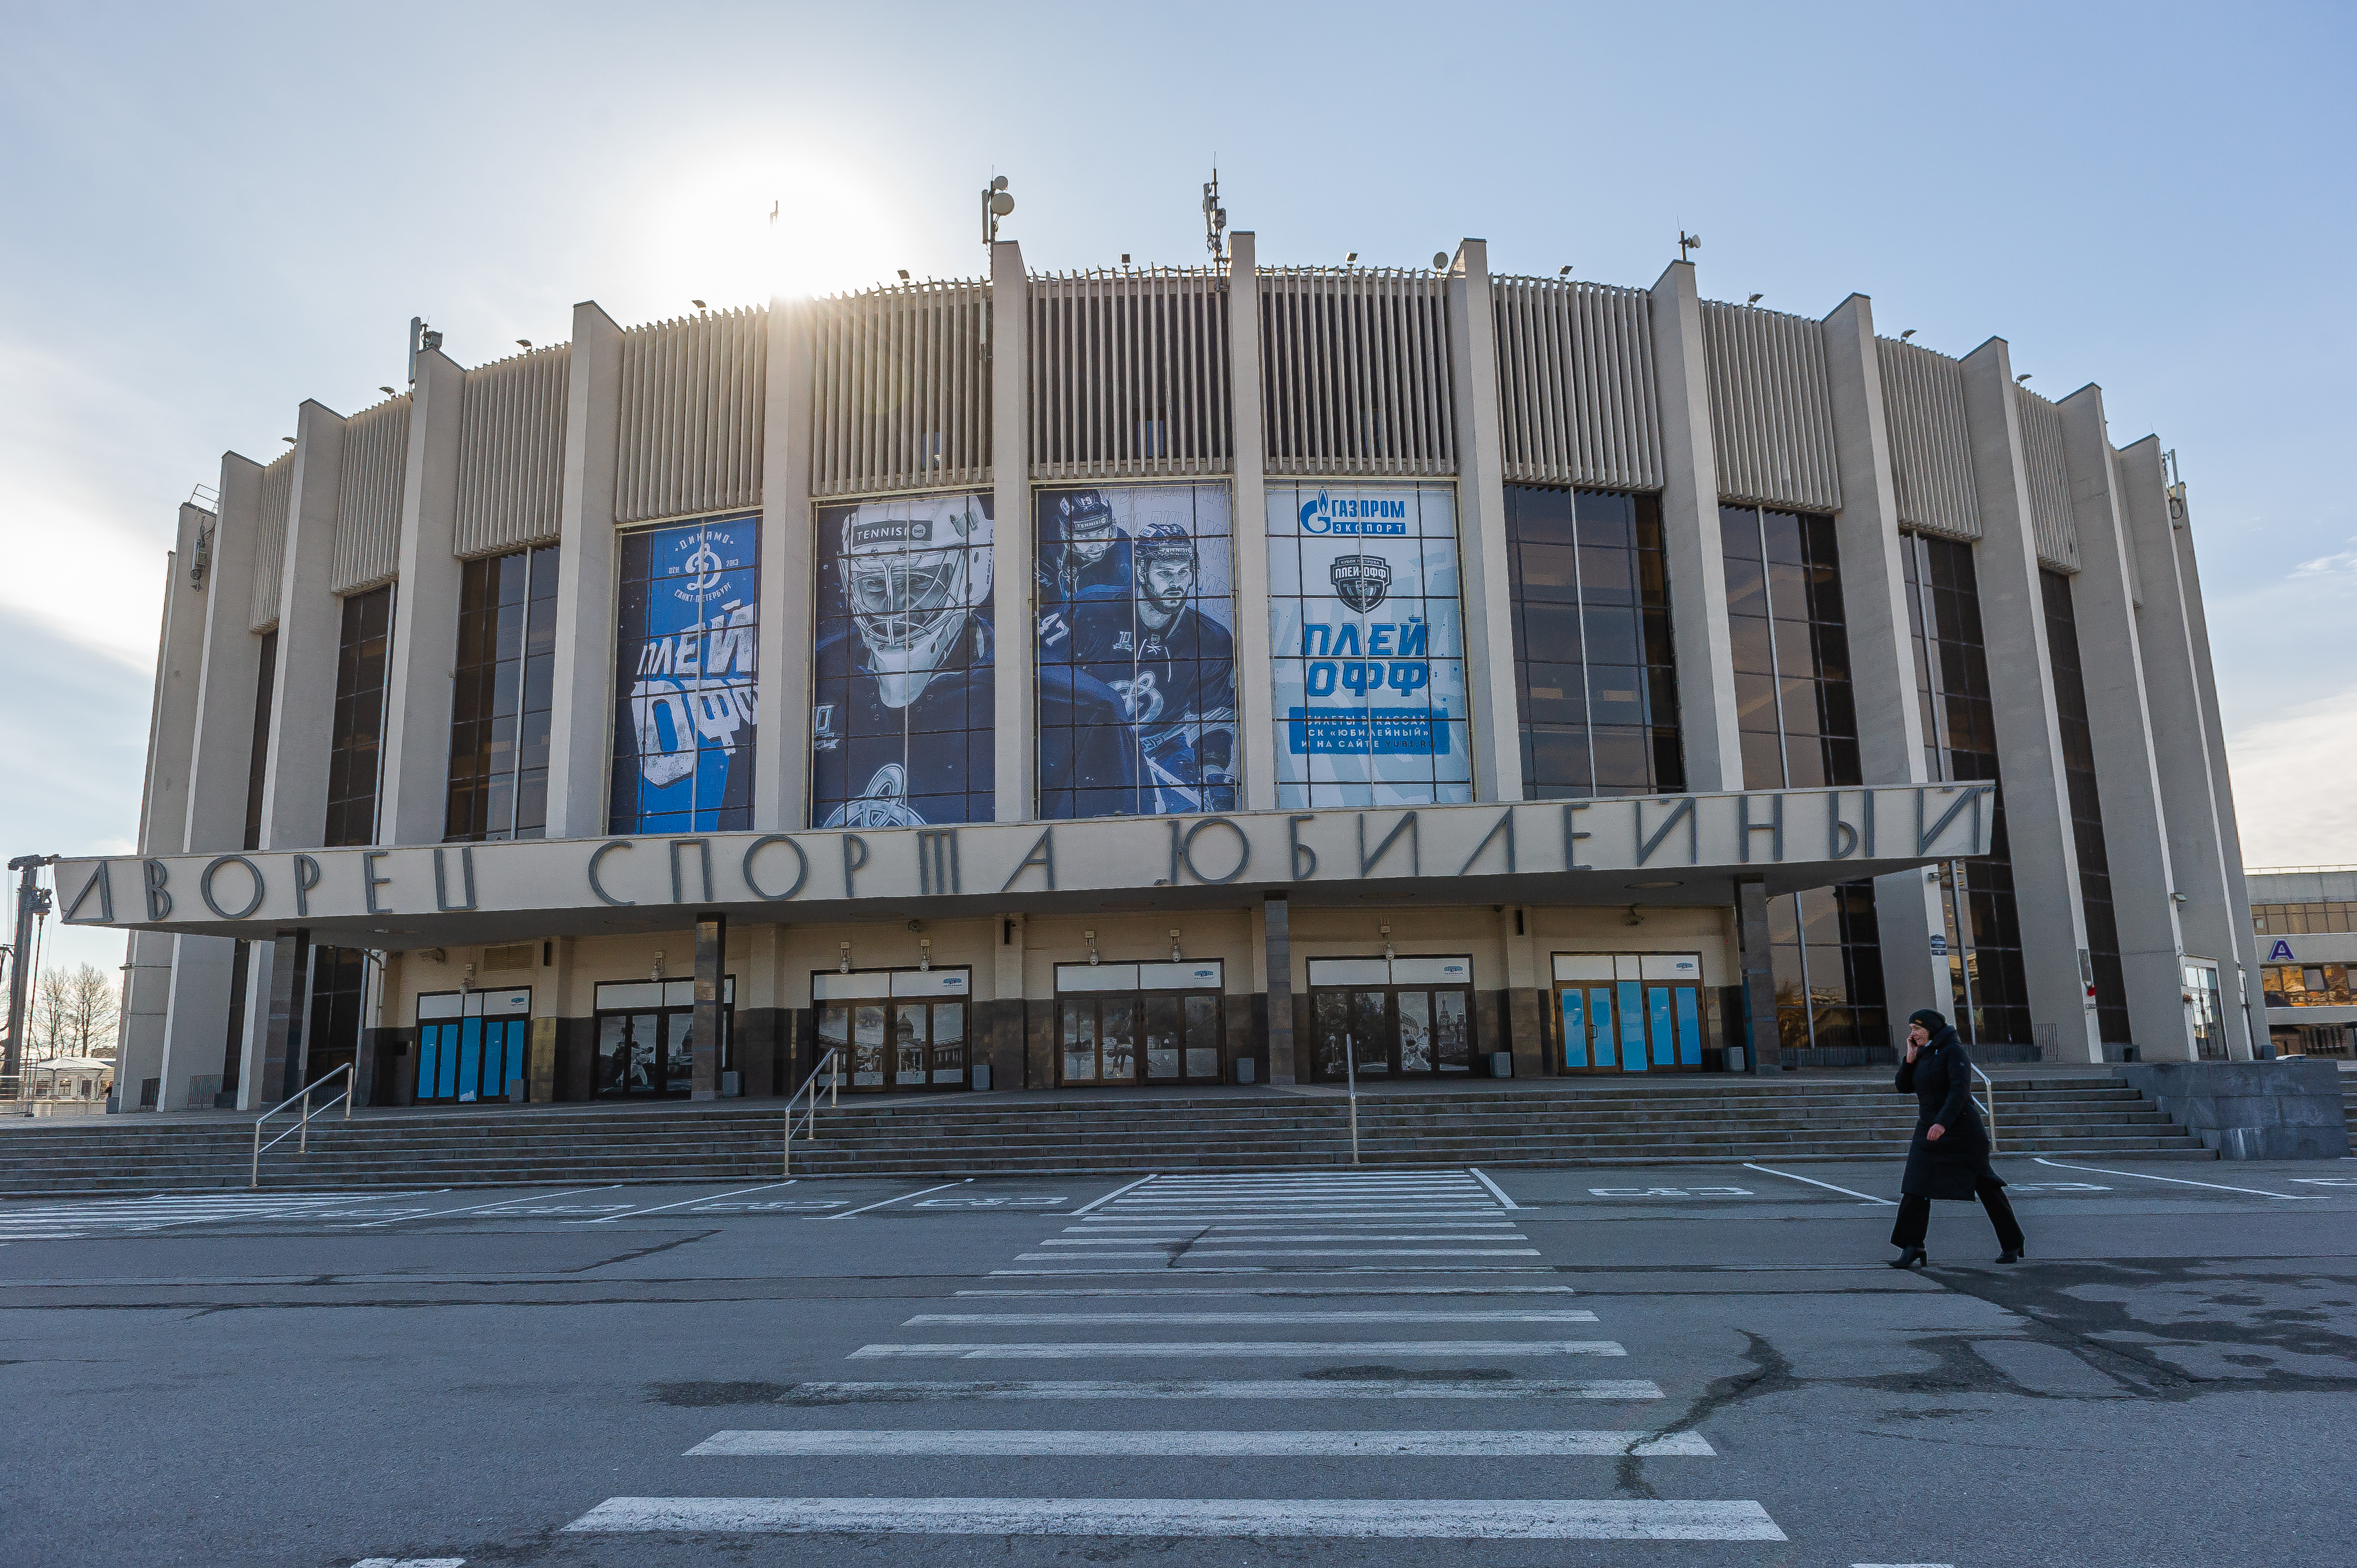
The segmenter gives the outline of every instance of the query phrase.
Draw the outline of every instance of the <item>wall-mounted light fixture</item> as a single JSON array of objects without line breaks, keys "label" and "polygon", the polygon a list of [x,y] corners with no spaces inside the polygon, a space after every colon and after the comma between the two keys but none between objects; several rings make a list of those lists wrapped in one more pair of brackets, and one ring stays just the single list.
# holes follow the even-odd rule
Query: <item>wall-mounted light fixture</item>
[{"label": "wall-mounted light fixture", "polygon": [[851,953],[851,942],[843,940],[839,945],[840,955],[839,963],[839,972],[850,973],[852,969]]},{"label": "wall-mounted light fixture", "polygon": [[929,972],[931,961],[930,950],[932,944],[931,938],[920,938],[920,972]]},{"label": "wall-mounted light fixture", "polygon": [[1386,923],[1379,925],[1379,931],[1383,942],[1383,955],[1387,962],[1394,957],[1394,946],[1391,938],[1392,927]]},{"label": "wall-mounted light fixture", "polygon": [[1092,929],[1082,932],[1083,940],[1088,947],[1088,961],[1092,966],[1099,963],[1099,956],[1096,946],[1096,933]]}]

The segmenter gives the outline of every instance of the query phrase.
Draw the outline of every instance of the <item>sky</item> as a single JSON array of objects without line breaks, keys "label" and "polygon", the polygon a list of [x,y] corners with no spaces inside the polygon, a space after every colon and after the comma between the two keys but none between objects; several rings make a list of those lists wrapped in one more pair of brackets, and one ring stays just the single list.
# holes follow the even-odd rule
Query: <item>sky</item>
[{"label": "sky", "polygon": [[[178,507],[231,450],[269,461],[307,396],[350,414],[401,383],[408,319],[426,316],[462,364],[567,337],[572,304],[594,298],[623,324],[890,279],[983,272],[975,193],[1003,173],[1018,205],[1004,228],[1035,269],[1204,259],[1199,192],[1215,160],[1233,227],[1255,231],[1263,263],[1420,265],[1468,235],[1488,239],[1493,270],[1649,285],[1692,231],[1703,295],[1820,317],[1853,291],[1871,296],[1878,328],[1959,356],[1996,334],[2050,398],[2100,381],[2117,446],[2158,431],[2189,483],[2247,864],[2357,864],[2357,672],[2339,639],[2357,604],[2357,490],[2338,475],[2353,427],[2351,170],[2357,9],[2345,5],[502,5],[134,6],[0,0],[0,837],[8,854],[125,852],[135,837],[164,567]],[[53,929],[53,954],[113,967],[121,939]]]}]

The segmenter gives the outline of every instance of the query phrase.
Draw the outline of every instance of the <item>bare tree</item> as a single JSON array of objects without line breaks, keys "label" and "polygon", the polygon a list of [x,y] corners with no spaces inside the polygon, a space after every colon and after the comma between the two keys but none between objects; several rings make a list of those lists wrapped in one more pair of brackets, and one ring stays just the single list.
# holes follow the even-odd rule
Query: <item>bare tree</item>
[{"label": "bare tree", "polygon": [[44,1057],[100,1055],[111,1048],[117,1023],[117,1000],[114,987],[104,972],[86,962],[72,971],[52,970],[40,975],[28,1036]]}]

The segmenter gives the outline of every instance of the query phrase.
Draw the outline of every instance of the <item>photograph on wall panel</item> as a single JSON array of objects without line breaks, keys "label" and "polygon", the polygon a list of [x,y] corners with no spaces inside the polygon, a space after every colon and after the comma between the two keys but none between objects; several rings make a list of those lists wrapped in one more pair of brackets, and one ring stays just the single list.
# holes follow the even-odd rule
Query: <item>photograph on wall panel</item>
[{"label": "photograph on wall panel", "polygon": [[1279,809],[1457,803],[1472,800],[1454,489],[1448,485],[1310,484],[1269,486],[1267,498],[1275,742]]},{"label": "photograph on wall panel", "polygon": [[1039,815],[1050,819],[1232,811],[1238,802],[1231,506],[1225,485],[1163,484],[1042,490],[1036,498],[1035,602]]},{"label": "photograph on wall panel", "polygon": [[609,831],[616,833],[680,833],[750,829],[756,724],[759,530],[758,514],[738,514],[634,531],[619,536],[615,693]]},{"label": "photograph on wall panel", "polygon": [[816,635],[812,718],[813,827],[879,828],[992,821],[994,813],[993,508],[987,494],[957,494],[825,505],[816,508]]}]

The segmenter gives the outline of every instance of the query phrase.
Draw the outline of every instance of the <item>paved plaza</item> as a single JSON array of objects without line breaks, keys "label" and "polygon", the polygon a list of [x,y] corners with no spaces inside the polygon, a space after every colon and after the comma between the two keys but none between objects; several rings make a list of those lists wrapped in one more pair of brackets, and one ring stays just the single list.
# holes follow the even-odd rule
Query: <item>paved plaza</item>
[{"label": "paved plaza", "polygon": [[2273,1165],[1999,1160],[2031,1239],[2029,1261],[2005,1268],[1976,1208],[1940,1206],[1925,1274],[1884,1268],[1898,1161],[1560,1170],[1337,1169],[990,1180],[817,1180],[572,1188],[164,1194],[0,1205],[12,1564],[294,1564],[1083,1563],[1940,1565],[1970,1568],[2347,1563],[2344,1494],[2357,1419],[2357,1161]]}]

